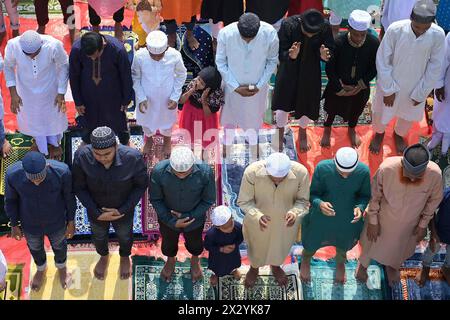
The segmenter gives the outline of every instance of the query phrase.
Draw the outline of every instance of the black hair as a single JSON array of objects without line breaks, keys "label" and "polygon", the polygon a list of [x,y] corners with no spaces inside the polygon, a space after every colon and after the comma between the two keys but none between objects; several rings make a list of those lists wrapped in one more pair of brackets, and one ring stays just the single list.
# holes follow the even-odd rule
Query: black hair
[{"label": "black hair", "polygon": [[94,54],[96,52],[102,50],[103,46],[103,38],[99,33],[95,32],[88,32],[82,36],[80,42],[81,40],[81,51],[87,55],[89,56]]}]

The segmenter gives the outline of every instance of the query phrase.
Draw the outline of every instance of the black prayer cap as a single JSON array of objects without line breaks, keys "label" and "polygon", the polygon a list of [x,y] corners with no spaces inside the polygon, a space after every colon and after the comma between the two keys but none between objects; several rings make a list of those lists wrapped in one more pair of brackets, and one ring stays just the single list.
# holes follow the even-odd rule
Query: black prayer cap
[{"label": "black prayer cap", "polygon": [[419,0],[415,5],[411,14],[411,20],[416,21],[414,22],[426,24],[431,23],[435,21],[435,19],[437,8],[436,4],[431,0]]},{"label": "black prayer cap", "polygon": [[245,13],[239,18],[238,25],[238,29],[242,37],[247,38],[252,38],[256,37],[260,27],[260,20],[258,16],[256,14],[252,13]]},{"label": "black prayer cap", "polygon": [[81,51],[87,55],[89,56],[94,54],[97,51],[101,50],[103,46],[103,38],[99,33],[95,32],[86,32],[81,38]]},{"label": "black prayer cap", "polygon": [[323,28],[325,23],[325,20],[322,14],[318,10],[314,9],[309,9],[304,12],[301,16],[301,23],[304,30],[305,31],[309,33],[316,33],[321,32]]}]

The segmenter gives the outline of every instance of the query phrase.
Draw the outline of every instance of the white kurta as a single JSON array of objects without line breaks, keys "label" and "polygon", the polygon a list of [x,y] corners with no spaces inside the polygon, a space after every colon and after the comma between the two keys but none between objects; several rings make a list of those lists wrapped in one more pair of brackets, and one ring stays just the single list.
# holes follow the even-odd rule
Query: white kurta
[{"label": "white kurta", "polygon": [[[216,59],[216,65],[225,83],[225,103],[221,113],[221,124],[237,126],[245,130],[249,129],[253,129],[257,130],[261,128],[265,111],[267,107],[268,89],[268,82],[271,76],[274,72],[278,63],[279,40],[275,29],[269,24],[262,22],[257,35],[250,43],[246,43],[241,37],[236,23],[232,23],[224,28],[219,32]],[[234,91],[241,85],[254,85],[259,89],[258,93],[251,97],[243,97]]]},{"label": "white kurta", "polygon": [[[425,100],[436,84],[439,79],[445,52],[444,44],[445,38],[443,30],[435,24],[423,35],[417,38],[412,29],[410,20],[402,20],[391,25],[385,35],[377,53],[376,63],[377,67],[377,90],[373,104],[373,112],[381,115],[381,124],[388,124],[392,118],[397,117],[409,121],[420,121],[423,117]],[[383,102],[383,97],[392,95],[396,93],[394,105],[390,107],[386,107]],[[417,106],[413,106],[413,99],[421,103]]]},{"label": "white kurta", "polygon": [[383,10],[382,14],[381,23],[386,31],[392,23],[405,19],[409,19],[415,4],[418,0],[384,0]]},{"label": "white kurta", "polygon": [[[136,95],[136,117],[137,123],[145,129],[154,133],[158,130],[166,130],[171,129],[177,120],[177,109],[171,110],[168,109],[168,104],[170,100],[178,102],[182,93],[182,89],[187,77],[187,70],[184,65],[180,52],[172,48],[168,49],[163,57],[160,61],[156,61],[151,58],[147,48],[142,48],[135,54],[132,66],[133,87]],[[140,112],[138,106],[142,101],[147,101],[148,108],[144,114]]]},{"label": "white kurta", "polygon": [[14,38],[8,41],[5,51],[5,57],[4,61],[6,86],[8,87],[16,86],[18,94],[21,98],[23,103],[17,116],[18,127],[21,133],[35,137],[38,136],[49,136],[61,134],[68,128],[68,122],[66,114],[59,111],[55,103],[56,94],[65,94],[67,90],[69,73],[69,67],[68,56],[64,49],[62,42],[50,36],[42,35],[43,44],[40,52],[33,60],[22,51],[19,41],[20,37]]},{"label": "white kurta", "polygon": [[450,133],[450,34],[448,34],[446,40],[446,53],[440,79],[439,80],[435,87],[440,88],[445,87],[445,99],[441,102],[438,101],[436,97],[434,100],[433,117],[433,122],[437,130],[443,133]]}]

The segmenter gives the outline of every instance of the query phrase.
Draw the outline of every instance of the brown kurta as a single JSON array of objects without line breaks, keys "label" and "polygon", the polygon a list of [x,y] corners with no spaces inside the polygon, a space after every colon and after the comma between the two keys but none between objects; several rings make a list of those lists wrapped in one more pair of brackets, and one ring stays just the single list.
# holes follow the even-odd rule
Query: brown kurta
[{"label": "brown kurta", "polygon": [[[292,167],[286,178],[277,186],[271,180],[265,168],[265,161],[259,161],[252,164],[245,170],[239,194],[238,204],[245,214],[243,222],[243,230],[244,238],[248,246],[248,254],[251,265],[256,268],[268,265],[278,266],[282,265],[292,246],[299,236],[301,219],[308,213],[309,203],[310,181],[307,169],[302,165],[296,162],[292,162]],[[297,217],[295,224],[291,227],[286,226],[285,216],[289,211],[294,213]],[[264,215],[270,216],[271,220],[265,230],[261,231],[258,220]]]},{"label": "brown kurta", "polygon": [[[405,183],[401,181],[402,171],[401,157],[390,157],[383,162],[376,173],[372,185],[372,196],[367,209],[367,217],[361,237],[362,252],[360,260],[363,266],[367,267],[372,259],[384,265],[398,269],[406,259],[413,255],[417,244],[416,237],[413,233],[415,228],[419,226],[423,228],[427,227],[443,197],[443,188],[441,171],[437,164],[430,161],[423,177],[419,183]],[[381,234],[374,243],[367,239],[367,223],[380,224]]]}]

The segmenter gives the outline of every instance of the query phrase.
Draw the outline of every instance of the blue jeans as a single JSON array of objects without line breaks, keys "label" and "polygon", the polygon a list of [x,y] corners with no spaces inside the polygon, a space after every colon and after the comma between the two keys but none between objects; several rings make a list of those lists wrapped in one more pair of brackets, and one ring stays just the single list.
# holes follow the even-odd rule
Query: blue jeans
[{"label": "blue jeans", "polygon": [[[433,260],[434,256],[438,253],[440,249],[440,245],[437,245],[435,251],[431,250],[430,246],[428,246],[424,253],[422,257],[422,265],[425,267],[431,267]],[[446,245],[446,257],[444,262],[444,266],[448,268],[450,268],[450,245]]]},{"label": "blue jeans", "polygon": [[108,243],[109,241],[109,232],[110,224],[112,224],[116,234],[120,246],[119,253],[121,257],[128,257],[131,255],[131,251],[133,243],[133,216],[125,216],[118,220],[113,222],[101,221],[91,219],[92,240],[96,248],[97,253],[101,256],[107,256],[109,253]]},{"label": "blue jeans", "polygon": [[46,267],[46,253],[44,247],[44,236],[47,236],[50,242],[52,249],[54,253],[54,259],[56,268],[60,269],[66,267],[67,253],[67,243],[65,235],[66,229],[65,227],[58,231],[51,234],[47,234],[33,235],[24,232],[28,247],[35,263],[38,271],[43,271]]}]

